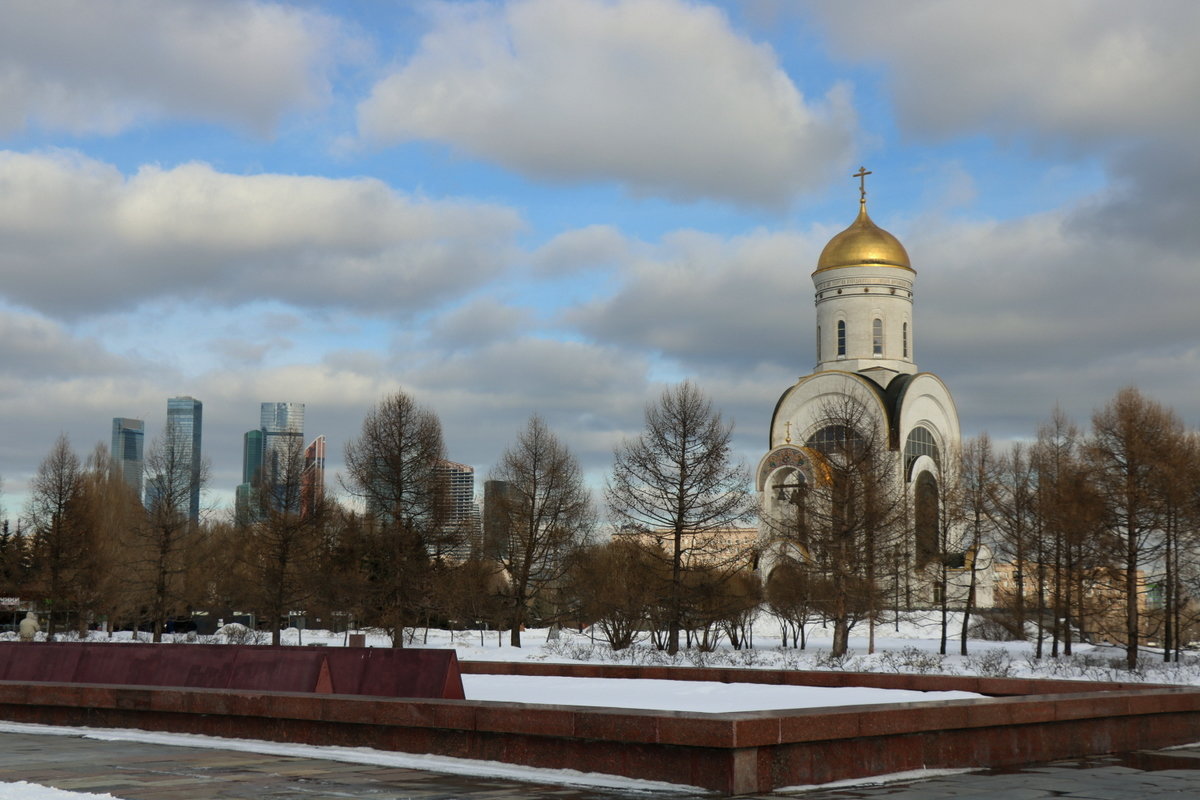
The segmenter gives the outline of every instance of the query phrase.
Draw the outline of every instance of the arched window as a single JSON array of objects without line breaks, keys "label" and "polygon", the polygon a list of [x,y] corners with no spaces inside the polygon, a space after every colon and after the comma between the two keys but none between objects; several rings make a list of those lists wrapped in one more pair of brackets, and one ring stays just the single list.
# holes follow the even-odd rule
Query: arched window
[{"label": "arched window", "polygon": [[846,354],[846,324],[844,320],[839,320],[837,323],[837,355],[843,358]]},{"label": "arched window", "polygon": [[939,492],[936,480],[929,472],[923,472],[917,477],[914,500],[914,540],[918,568],[926,565],[937,556],[939,549]]},{"label": "arched window", "polygon": [[904,321],[902,328],[902,336],[903,358],[907,359],[909,357],[908,338],[908,323]]},{"label": "arched window", "polygon": [[872,340],[873,354],[880,357],[883,353],[883,324],[881,318],[874,318],[872,326]]},{"label": "arched window", "polygon": [[819,363],[822,359],[822,350],[821,331],[821,327],[817,325],[817,337],[816,342],[817,356],[817,360]]},{"label": "arched window", "polygon": [[905,474],[910,475],[914,463],[921,455],[928,455],[940,468],[940,456],[937,444],[931,431],[921,425],[912,429],[907,438],[904,449],[905,465]]},{"label": "arched window", "polygon": [[827,456],[860,448],[864,443],[862,438],[856,430],[845,425],[833,424],[822,428],[813,434],[806,442],[806,446],[814,449]]},{"label": "arched window", "polygon": [[766,487],[769,500],[769,512],[767,521],[774,534],[796,544],[807,547],[808,527],[808,485],[804,473],[794,468],[783,468],[773,473]]}]

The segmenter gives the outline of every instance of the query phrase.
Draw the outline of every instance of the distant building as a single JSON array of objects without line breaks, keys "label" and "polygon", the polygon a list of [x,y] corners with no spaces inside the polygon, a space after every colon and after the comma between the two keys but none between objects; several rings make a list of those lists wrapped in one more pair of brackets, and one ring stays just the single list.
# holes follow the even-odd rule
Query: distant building
[{"label": "distant building", "polygon": [[167,418],[167,443],[173,455],[172,459],[183,473],[175,477],[178,485],[188,485],[186,513],[193,522],[199,522],[199,508],[201,464],[202,416],[203,405],[201,401],[189,396],[180,396],[168,399]]},{"label": "distant building", "polygon": [[142,497],[142,485],[144,466],[143,452],[144,440],[144,421],[139,419],[123,418],[112,418],[112,433],[111,456],[114,470],[136,494],[140,503]]},{"label": "distant building", "polygon": [[484,482],[484,491],[481,552],[485,558],[497,560],[506,558],[508,553],[510,534],[508,516],[505,508],[511,494],[511,485],[508,481],[488,480]]},{"label": "distant building", "polygon": [[290,503],[297,512],[302,501],[298,496],[290,500],[284,499],[286,481],[296,479],[296,475],[288,476],[286,460],[290,457],[301,458],[302,451],[305,407],[304,403],[264,402],[260,404],[260,427],[244,434],[242,483],[237,487],[235,503],[237,519],[243,524],[251,522],[258,518],[258,491],[268,491],[273,506]]},{"label": "distant building", "polygon": [[451,543],[440,551],[443,556],[455,560],[466,560],[473,553],[478,551],[480,543],[480,513],[474,497],[474,470],[472,466],[444,460],[438,468],[448,481],[449,509],[447,524],[447,540]]},{"label": "distant building", "polygon": [[325,478],[326,437],[322,435],[317,437],[305,448],[304,457],[304,470],[301,477],[301,516],[308,516],[313,510],[324,498]]},{"label": "distant building", "polygon": [[301,403],[261,403],[261,429],[264,435],[263,446],[263,481],[272,488],[274,494],[278,494],[278,488],[288,479],[286,459],[297,458],[302,454],[305,405]]},{"label": "distant building", "polygon": [[[682,563],[685,568],[716,567],[751,570],[756,568],[757,561],[759,532],[757,527],[724,527],[702,531],[684,531],[682,538]],[[674,546],[674,531],[667,529],[644,530],[629,529],[615,531],[612,538],[635,542],[645,548],[660,550],[663,554],[672,554]]]},{"label": "distant building", "polygon": [[236,488],[235,501],[235,513],[238,524],[248,524],[258,516],[256,491],[262,475],[264,444],[264,433],[260,428],[244,433],[242,483]]}]

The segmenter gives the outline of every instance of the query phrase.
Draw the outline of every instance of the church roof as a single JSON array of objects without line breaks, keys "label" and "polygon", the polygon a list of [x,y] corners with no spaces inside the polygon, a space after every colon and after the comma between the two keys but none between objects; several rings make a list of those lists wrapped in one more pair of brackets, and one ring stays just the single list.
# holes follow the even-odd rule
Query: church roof
[{"label": "church roof", "polygon": [[860,202],[860,210],[857,218],[850,226],[833,237],[824,248],[819,258],[816,272],[843,267],[868,265],[895,267],[913,271],[905,248],[892,234],[876,225],[867,215],[865,199]]}]

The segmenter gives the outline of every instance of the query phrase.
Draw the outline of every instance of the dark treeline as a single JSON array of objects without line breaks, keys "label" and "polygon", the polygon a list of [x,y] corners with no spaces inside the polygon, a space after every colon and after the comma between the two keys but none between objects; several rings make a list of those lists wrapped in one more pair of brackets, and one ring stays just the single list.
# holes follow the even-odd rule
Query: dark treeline
[{"label": "dark treeline", "polygon": [[[112,628],[141,627],[157,642],[176,620],[201,611],[230,620],[234,611],[254,613],[276,643],[293,610],[328,628],[371,627],[387,630],[397,647],[429,625],[507,631],[514,646],[527,624],[589,625],[618,650],[642,638],[672,653],[683,647],[752,646],[751,625],[761,609],[777,618],[786,645],[803,647],[811,624],[832,625],[834,655],[845,654],[850,631],[862,622],[874,628],[886,613],[919,607],[964,610],[961,632],[942,628],[942,649],[957,634],[964,654],[980,581],[995,579],[990,621],[1036,639],[1037,657],[1068,654],[1080,637],[1122,642],[1134,667],[1140,643],[1152,641],[1173,659],[1192,638],[1200,576],[1200,445],[1174,414],[1131,388],[1120,391],[1082,430],[1056,411],[1031,440],[999,452],[984,434],[950,455],[934,500],[905,484],[885,430],[876,430],[851,402],[831,404],[820,423],[818,475],[765,488],[779,503],[762,511],[762,536],[748,528],[760,515],[747,471],[731,453],[732,428],[697,387],[685,381],[647,405],[643,432],[616,445],[603,500],[613,531],[597,537],[599,513],[573,454],[540,417],[533,415],[487,476],[506,487],[485,511],[484,532],[452,521],[441,426],[436,414],[399,391],[368,412],[358,436],[347,445],[342,487],[353,504],[310,496],[299,448],[283,453],[268,490],[252,492],[253,507],[227,517],[191,521],[185,499],[206,474],[184,465],[168,431],[146,454],[147,505],[124,484],[102,445],[82,461],[60,437],[38,469],[24,515],[0,527],[0,592],[39,610],[49,636],[102,624]],[[758,568],[767,539],[776,548],[768,575]]]}]

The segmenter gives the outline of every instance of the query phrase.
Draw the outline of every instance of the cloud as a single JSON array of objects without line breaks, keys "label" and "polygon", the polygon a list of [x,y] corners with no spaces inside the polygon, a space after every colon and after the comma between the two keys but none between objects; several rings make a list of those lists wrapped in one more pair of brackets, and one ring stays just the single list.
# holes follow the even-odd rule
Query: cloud
[{"label": "cloud", "polygon": [[884,61],[899,120],[905,130],[936,138],[980,131],[996,134],[1024,134],[1087,146],[1110,145],[1132,135],[1190,141],[1200,119],[1200,105],[1187,100],[1200,94],[1200,6],[1189,0],[1167,0],[1150,4],[1108,0],[1065,0],[1053,3],[1024,0],[983,4],[920,0],[898,4],[846,2],[813,6],[827,23],[838,44],[836,51],[858,59]]},{"label": "cloud", "polygon": [[449,312],[434,322],[430,329],[430,340],[440,347],[451,349],[480,347],[492,342],[512,338],[528,325],[531,316],[528,311],[503,304],[492,298],[479,298]]},{"label": "cloud", "polygon": [[17,302],[56,316],[68,317],[134,307],[148,298],[175,297],[238,305],[266,298],[302,306],[352,308],[370,313],[405,315],[491,279],[506,263],[522,220],[511,209],[468,202],[433,201],[401,195],[375,179],[337,179],[269,174],[242,176],[222,173],[198,162],[167,169],[149,165],[127,178],[113,166],[70,153],[34,154],[0,152],[0,292]]},{"label": "cloud", "polygon": [[36,379],[119,374],[132,371],[132,366],[109,354],[95,341],[76,336],[55,322],[33,315],[0,310],[0,375],[8,379]]},{"label": "cloud", "polygon": [[783,205],[795,192],[815,190],[849,163],[856,121],[845,86],[835,86],[817,101],[807,100],[780,65],[774,50],[740,35],[718,9],[671,0],[520,0],[503,5],[437,6],[433,26],[410,59],[378,83],[359,108],[359,131],[366,140],[382,145],[420,139],[449,142],[456,149],[538,179],[561,182],[617,181],[633,192],[687,200],[704,198],[763,205]]},{"label": "cloud", "polygon": [[746,369],[761,363],[788,364],[805,371],[813,361],[812,290],[810,276],[823,240],[798,234],[761,231],[730,239],[694,231],[677,231],[625,262],[620,286],[615,293],[580,305],[564,313],[564,320],[595,340],[667,357],[692,368],[739,362]]},{"label": "cloud", "polygon": [[559,234],[536,251],[532,256],[531,260],[535,274],[544,277],[556,277],[609,266],[620,261],[627,255],[630,244],[620,230],[610,225],[595,224]]},{"label": "cloud", "polygon": [[[1179,388],[1180,376],[1193,374],[1200,347],[1195,325],[1194,296],[1178,287],[1191,285],[1193,265],[1183,248],[1150,244],[1118,227],[1096,227],[1096,203],[1109,203],[1105,194],[1074,207],[1005,221],[948,219],[939,215],[917,217],[900,233],[917,269],[913,336],[918,367],[942,375],[955,395],[968,430],[997,426],[1007,435],[1030,435],[1057,402],[1082,419],[1123,385],[1135,381],[1150,394],[1173,399],[1186,419],[1200,415],[1196,400]],[[720,387],[716,393],[751,431],[751,443],[777,394],[813,367],[815,321],[811,272],[821,248],[834,230],[815,229],[809,233],[759,231],[746,236],[726,238],[684,230],[632,249],[617,275],[618,288],[610,295],[569,308],[562,319],[595,344],[639,355],[654,367],[654,376],[689,377]]]},{"label": "cloud", "polygon": [[7,5],[0,31],[0,132],[33,127],[79,134],[116,134],[142,122],[174,117],[239,125],[262,134],[269,133],[285,113],[323,103],[331,93],[326,74],[337,41],[344,36],[334,18],[299,8],[246,0],[181,0],[167,4],[134,0],[43,0]]}]

